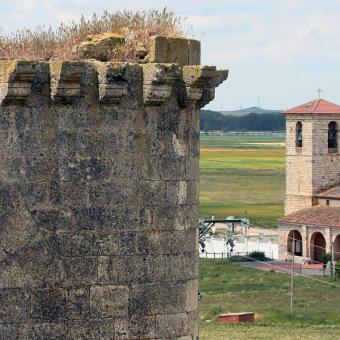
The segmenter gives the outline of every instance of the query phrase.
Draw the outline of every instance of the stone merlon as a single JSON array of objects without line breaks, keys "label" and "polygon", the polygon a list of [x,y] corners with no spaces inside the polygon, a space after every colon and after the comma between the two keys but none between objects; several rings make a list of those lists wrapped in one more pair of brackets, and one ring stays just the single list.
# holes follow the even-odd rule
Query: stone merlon
[{"label": "stone merlon", "polygon": [[14,104],[41,105],[45,97],[45,103],[60,103],[69,104],[84,103],[119,104],[130,98],[143,98],[144,104],[149,105],[159,105],[170,99],[175,97],[180,105],[194,104],[198,107],[202,107],[214,99],[214,89],[228,77],[228,70],[217,71],[215,67],[200,65],[200,42],[192,39],[161,37],[157,36],[150,38],[148,56],[142,63],[104,62],[92,59],[80,61],[57,61],[43,62],[39,61],[7,60],[0,61],[0,105]]},{"label": "stone merlon", "polygon": [[180,66],[176,64],[166,64],[156,63],[138,64],[89,61],[54,61],[48,62],[16,60],[12,61],[0,61],[0,105],[15,104],[41,105],[42,96],[50,103],[74,103],[81,102],[110,104],[119,103],[126,97],[130,96],[143,98],[144,104],[160,104],[174,97],[183,105],[194,102],[198,107],[202,107],[214,99],[214,89],[228,77],[228,70],[217,71],[215,67],[198,65],[192,66]]}]

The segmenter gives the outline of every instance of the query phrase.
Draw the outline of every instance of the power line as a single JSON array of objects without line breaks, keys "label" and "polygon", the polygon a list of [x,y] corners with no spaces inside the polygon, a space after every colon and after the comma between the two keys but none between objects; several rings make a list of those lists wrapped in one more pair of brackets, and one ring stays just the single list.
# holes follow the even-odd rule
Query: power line
[{"label": "power line", "polygon": [[[326,250],[326,248],[324,247],[318,246],[312,243],[306,241],[305,243],[309,245],[313,245],[311,246]],[[301,240],[296,239],[289,237],[287,238],[290,240],[295,240],[297,242],[303,243],[303,241]],[[334,253],[340,254],[340,252],[338,252],[334,251]]]},{"label": "power line", "polygon": [[[305,243],[321,249],[325,249],[323,250],[327,249],[324,247],[318,246],[312,243],[306,241]],[[266,227],[264,226],[259,225],[255,225],[251,224],[250,227],[260,227],[266,229]],[[301,240],[295,239],[295,241],[302,243],[304,242]],[[337,252],[335,251],[333,252],[340,255],[340,252]],[[288,238],[288,239],[293,240],[293,238],[289,237]]]},{"label": "power line", "polygon": [[[243,257],[251,260],[252,261],[259,262],[266,265],[277,269],[285,273],[290,274],[291,274],[291,271],[274,265],[266,262],[251,258],[252,257],[243,256]],[[296,273],[294,275],[305,277],[309,279],[323,283],[340,288],[340,285],[336,285],[336,284],[315,278],[308,275],[303,274],[294,272]]]},{"label": "power line", "polygon": [[[318,246],[312,243],[306,241],[305,243],[313,246],[318,248],[325,249],[327,248],[319,246]],[[295,240],[297,242],[303,243],[303,241],[301,240],[296,239],[289,237],[287,238],[290,240]],[[335,252],[339,254],[340,254],[340,252]]]}]

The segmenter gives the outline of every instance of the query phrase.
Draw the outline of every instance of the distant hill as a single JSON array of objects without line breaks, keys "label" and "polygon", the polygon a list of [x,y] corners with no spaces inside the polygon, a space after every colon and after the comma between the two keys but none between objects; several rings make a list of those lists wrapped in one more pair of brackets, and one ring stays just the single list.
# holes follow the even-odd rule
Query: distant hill
[{"label": "distant hill", "polygon": [[254,106],[252,107],[237,110],[229,111],[217,111],[220,112],[224,115],[243,116],[251,113],[261,114],[270,113],[281,113],[284,111],[279,110],[265,109]]},{"label": "distant hill", "polygon": [[[254,112],[241,114],[224,114],[220,112],[208,110],[201,110],[201,131],[222,131],[226,132],[231,131],[285,131],[285,119],[282,111],[275,110],[273,111],[260,109],[259,113]],[[237,112],[236,110],[231,112]]]}]

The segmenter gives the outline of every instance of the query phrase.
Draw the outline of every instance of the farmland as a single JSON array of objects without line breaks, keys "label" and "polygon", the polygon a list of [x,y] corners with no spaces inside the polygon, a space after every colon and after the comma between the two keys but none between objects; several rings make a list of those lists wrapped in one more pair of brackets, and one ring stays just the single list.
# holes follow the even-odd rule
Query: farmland
[{"label": "farmland", "polygon": [[[200,340],[245,339],[336,339],[340,338],[340,287],[331,286],[299,277],[295,277],[295,306],[294,319],[290,314],[290,276],[282,273],[265,272],[254,269],[246,268],[220,260],[210,260],[200,259],[200,288],[203,298],[200,303]],[[256,319],[255,324],[249,325],[242,324],[232,325],[217,323],[217,314],[231,312],[256,312]],[[332,283],[340,285],[339,280]]]},{"label": "farmland", "polygon": [[247,215],[250,219],[251,223],[263,227],[276,227],[276,218],[283,214],[284,184],[284,134],[269,134],[268,135],[206,136],[201,136],[200,183],[200,217],[210,218],[213,214],[218,218],[223,218],[230,215],[241,216]]},{"label": "farmland", "polygon": [[[200,339],[206,340],[245,339],[340,339],[340,287],[331,286],[300,277],[295,277],[295,291],[294,318],[290,313],[290,276],[282,273],[268,272],[247,268],[221,260],[200,259],[200,288],[203,298],[200,302]],[[206,217],[213,215],[222,218],[229,215],[244,216],[245,211],[253,224],[266,227],[276,227],[276,218],[283,214],[284,174],[284,135],[268,135],[262,136],[201,136],[200,187],[200,215]],[[250,325],[242,324],[218,324],[217,315],[229,312],[255,312],[255,323]],[[340,280],[331,282],[340,286]]]}]

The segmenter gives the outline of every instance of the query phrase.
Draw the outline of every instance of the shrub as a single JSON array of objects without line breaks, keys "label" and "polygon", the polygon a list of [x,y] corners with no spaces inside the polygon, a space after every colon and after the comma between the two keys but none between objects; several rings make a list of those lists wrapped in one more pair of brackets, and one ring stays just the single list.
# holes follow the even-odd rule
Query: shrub
[{"label": "shrub", "polygon": [[264,252],[260,251],[254,251],[252,252],[247,256],[254,260],[262,261],[266,261],[267,259]]},{"label": "shrub", "polygon": [[322,262],[323,264],[327,264],[328,262],[332,260],[332,255],[329,253],[327,253],[323,255],[322,258]]},{"label": "shrub", "polygon": [[133,12],[129,11],[110,13],[106,11],[100,16],[93,14],[91,18],[87,19],[82,15],[79,22],[62,23],[55,30],[51,26],[45,27],[38,27],[32,30],[31,29],[19,30],[12,34],[5,36],[0,36],[0,59],[32,59],[37,60],[66,59],[77,60],[77,55],[72,51],[73,47],[86,40],[86,37],[91,34],[98,34],[108,32],[112,32],[120,34],[125,37],[125,46],[121,48],[112,56],[111,60],[118,61],[136,61],[135,52],[139,44],[144,45],[147,49],[149,37],[156,35],[160,35],[174,37],[183,37],[182,26],[183,19],[174,15],[174,13],[165,8],[162,12],[154,10]]},{"label": "shrub", "polygon": [[336,261],[335,265],[334,269],[335,267],[335,272],[338,278],[340,278],[340,261],[338,261],[340,260]]}]

